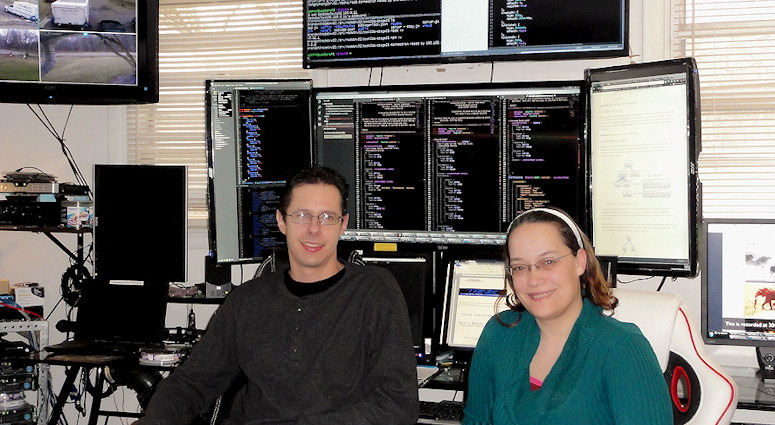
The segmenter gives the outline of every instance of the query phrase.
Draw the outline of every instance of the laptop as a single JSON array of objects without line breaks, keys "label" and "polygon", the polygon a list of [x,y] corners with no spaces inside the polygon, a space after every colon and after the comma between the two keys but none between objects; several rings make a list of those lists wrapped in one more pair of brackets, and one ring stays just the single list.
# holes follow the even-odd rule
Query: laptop
[{"label": "laptop", "polygon": [[133,284],[118,284],[95,280],[87,283],[82,290],[81,299],[79,303],[74,330],[74,339],[45,347],[46,352],[57,354],[113,354],[124,355],[137,353],[144,347],[161,345],[166,337],[165,321],[166,317],[168,282],[149,282]]}]

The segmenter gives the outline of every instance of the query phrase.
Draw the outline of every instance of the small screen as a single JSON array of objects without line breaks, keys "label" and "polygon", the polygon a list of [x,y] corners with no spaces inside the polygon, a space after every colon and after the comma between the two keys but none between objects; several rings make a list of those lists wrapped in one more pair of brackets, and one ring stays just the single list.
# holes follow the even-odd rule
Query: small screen
[{"label": "small screen", "polygon": [[506,309],[505,304],[497,303],[499,295],[504,288],[505,282],[505,268],[502,260],[481,260],[469,259],[451,261],[448,266],[445,312],[445,326],[442,333],[443,343],[453,348],[475,348],[482,330],[491,317],[497,312]]},{"label": "small screen", "polygon": [[702,324],[705,341],[712,344],[775,346],[775,220],[712,219],[706,221],[704,227],[705,254],[702,262],[703,298]]},{"label": "small screen", "polygon": [[281,192],[287,179],[295,172],[310,165],[312,161],[311,125],[310,120],[311,80],[207,80],[206,85],[206,119],[207,131],[209,235],[211,253],[217,262],[223,264],[261,261],[267,251],[284,245],[284,238],[277,226],[275,212],[279,206]]}]

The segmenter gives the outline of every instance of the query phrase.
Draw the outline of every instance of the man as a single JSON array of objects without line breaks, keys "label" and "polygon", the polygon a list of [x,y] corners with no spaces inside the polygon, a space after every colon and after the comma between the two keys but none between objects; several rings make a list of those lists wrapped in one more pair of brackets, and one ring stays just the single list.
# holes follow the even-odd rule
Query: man
[{"label": "man", "polygon": [[416,424],[418,413],[415,361],[406,306],[397,283],[389,272],[375,267],[344,264],[337,259],[337,242],[347,227],[349,216],[346,211],[347,182],[331,169],[316,166],[302,171],[289,180],[276,215],[279,228],[286,237],[290,269],[265,274],[242,285],[230,294],[211,320],[206,333],[185,362],[160,384],[140,424],[185,424],[204,411],[235,381],[247,381],[234,402],[227,424],[274,424],[319,425],[372,424]]}]

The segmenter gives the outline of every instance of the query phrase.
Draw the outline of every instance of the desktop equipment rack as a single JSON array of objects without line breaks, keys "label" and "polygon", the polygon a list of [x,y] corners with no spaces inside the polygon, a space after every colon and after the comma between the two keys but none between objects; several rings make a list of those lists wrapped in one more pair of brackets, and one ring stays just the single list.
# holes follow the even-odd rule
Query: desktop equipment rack
[{"label": "desktop equipment rack", "polygon": [[[48,364],[35,362],[25,363],[25,367],[28,365],[31,369],[36,381],[35,385],[28,390],[26,396],[34,390],[36,401],[28,403],[34,406],[32,417],[29,421],[7,422],[3,421],[2,423],[20,423],[41,425],[47,423],[48,413],[48,399],[47,394],[49,383],[49,368]],[[0,321],[0,333],[5,334],[23,334],[28,332],[32,335],[31,341],[35,346],[35,350],[40,350],[48,344],[48,322],[44,320],[22,320],[18,321]],[[5,358],[0,357],[0,362],[6,362]]]}]

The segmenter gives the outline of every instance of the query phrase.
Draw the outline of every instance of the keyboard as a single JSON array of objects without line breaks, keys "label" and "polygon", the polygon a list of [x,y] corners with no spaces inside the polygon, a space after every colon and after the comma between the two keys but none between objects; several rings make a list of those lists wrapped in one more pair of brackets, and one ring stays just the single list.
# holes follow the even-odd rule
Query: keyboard
[{"label": "keyboard", "polygon": [[438,402],[420,401],[420,418],[423,419],[459,421],[463,420],[463,413],[464,405],[462,402],[444,401]]}]

